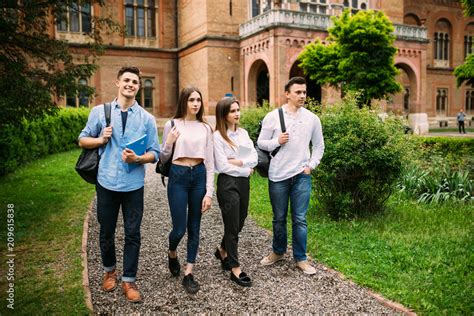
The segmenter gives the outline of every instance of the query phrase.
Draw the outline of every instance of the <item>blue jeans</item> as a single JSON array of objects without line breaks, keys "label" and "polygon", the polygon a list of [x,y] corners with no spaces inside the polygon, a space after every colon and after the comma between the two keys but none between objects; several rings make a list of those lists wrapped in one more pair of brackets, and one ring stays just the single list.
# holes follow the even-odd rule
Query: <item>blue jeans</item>
[{"label": "blue jeans", "polygon": [[135,282],[138,266],[139,254],[141,243],[141,239],[140,228],[143,214],[144,204],[144,188],[128,192],[119,192],[109,190],[96,183],[97,201],[97,216],[100,227],[100,233],[99,237],[102,262],[105,271],[114,271],[116,264],[115,231],[120,207],[122,208],[124,227],[125,241],[123,255],[123,272],[122,281],[127,282]]},{"label": "blue jeans", "polygon": [[280,255],[285,253],[287,249],[287,223],[288,203],[290,200],[291,206],[292,228],[292,241],[293,255],[296,262],[306,260],[307,232],[307,228],[306,215],[309,203],[311,188],[311,176],[301,173],[291,178],[277,182],[269,181],[269,193],[273,211],[273,252]]},{"label": "blue jeans", "polygon": [[201,218],[201,211],[202,201],[206,192],[206,170],[204,164],[202,163],[196,166],[188,167],[172,164],[170,171],[167,191],[172,221],[172,230],[169,235],[169,250],[176,251],[177,247],[187,230],[188,234],[187,243],[187,263],[195,263],[198,250]]}]

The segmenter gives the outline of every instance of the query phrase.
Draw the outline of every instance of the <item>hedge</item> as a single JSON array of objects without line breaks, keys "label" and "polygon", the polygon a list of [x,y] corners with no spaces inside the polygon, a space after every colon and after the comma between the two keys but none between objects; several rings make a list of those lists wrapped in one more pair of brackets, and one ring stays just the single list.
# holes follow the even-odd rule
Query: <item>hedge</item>
[{"label": "hedge", "polygon": [[31,121],[24,121],[18,126],[6,125],[0,132],[0,145],[2,149],[0,153],[0,176],[16,170],[20,166],[24,164],[50,154],[69,150],[73,148],[77,148],[77,138],[86,123],[90,109],[86,108],[74,109],[66,108],[61,110],[55,115],[46,116],[42,119]]}]

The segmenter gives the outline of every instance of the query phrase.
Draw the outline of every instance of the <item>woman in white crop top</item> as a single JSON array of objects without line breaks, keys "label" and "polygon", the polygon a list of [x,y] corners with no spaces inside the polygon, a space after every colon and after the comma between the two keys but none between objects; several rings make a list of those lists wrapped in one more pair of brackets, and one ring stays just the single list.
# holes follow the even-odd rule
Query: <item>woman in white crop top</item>
[{"label": "woman in white crop top", "polygon": [[215,257],[221,260],[222,269],[231,270],[230,279],[241,286],[251,286],[251,278],[241,270],[238,258],[238,242],[239,234],[242,229],[247,216],[249,201],[249,176],[254,172],[252,168],[257,165],[258,157],[252,142],[246,130],[238,127],[240,119],[240,107],[238,101],[231,97],[225,97],[216,104],[216,131],[214,135],[214,149],[215,169],[219,173],[217,181],[217,196],[224,223],[224,235],[220,245],[216,250]]},{"label": "woman in white crop top", "polygon": [[[169,235],[169,268],[172,275],[179,276],[180,272],[180,266],[177,256],[177,247],[187,230],[188,235],[187,242],[187,263],[182,284],[187,292],[193,294],[199,290],[199,285],[194,279],[192,272],[198,251],[201,215],[210,208],[213,191],[214,169],[212,128],[203,119],[202,93],[194,87],[187,87],[182,90],[179,97],[176,114],[173,119],[175,126],[171,129],[171,121],[167,121],[164,128],[162,150],[159,158],[164,162],[172,159],[167,192],[172,222],[172,230]],[[173,143],[175,146],[174,153],[171,158]]]}]

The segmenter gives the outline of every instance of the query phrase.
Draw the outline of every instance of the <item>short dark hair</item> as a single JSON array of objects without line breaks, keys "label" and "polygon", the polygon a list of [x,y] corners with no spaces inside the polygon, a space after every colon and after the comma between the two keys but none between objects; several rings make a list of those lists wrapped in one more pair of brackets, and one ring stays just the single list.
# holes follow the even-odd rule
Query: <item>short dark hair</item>
[{"label": "short dark hair", "polygon": [[132,73],[137,75],[138,76],[140,81],[141,81],[141,77],[139,68],[131,66],[125,66],[120,69],[117,74],[117,79],[121,79],[119,78],[126,72]]},{"label": "short dark hair", "polygon": [[285,92],[290,92],[290,89],[292,85],[297,84],[306,84],[306,82],[305,78],[301,77],[293,77],[286,83],[285,88]]}]

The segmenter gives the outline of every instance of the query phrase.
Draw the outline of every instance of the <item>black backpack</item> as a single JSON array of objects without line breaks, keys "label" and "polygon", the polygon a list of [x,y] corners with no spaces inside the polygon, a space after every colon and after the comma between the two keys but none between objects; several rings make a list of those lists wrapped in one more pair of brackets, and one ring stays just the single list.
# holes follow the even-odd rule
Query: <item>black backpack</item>
[{"label": "black backpack", "polygon": [[[270,164],[271,159],[280,151],[281,146],[278,147],[271,152],[269,152],[259,148],[258,145],[254,145],[257,152],[258,157],[258,161],[257,165],[255,169],[259,174],[260,176],[264,177],[268,177],[268,172]],[[283,109],[280,107],[278,110],[279,114],[281,129],[282,133],[286,132],[286,130],[283,113]],[[260,121],[259,123],[258,136],[261,130],[263,121]]]},{"label": "black backpack", "polygon": [[[157,173],[161,174],[162,182],[164,186],[166,186],[165,181],[164,182],[165,177],[169,177],[169,174],[171,166],[175,147],[175,143],[173,143],[172,151],[170,159],[166,162],[164,163],[159,159],[156,165],[156,170],[155,168],[156,173]],[[171,128],[173,128],[175,124],[174,125],[174,120],[171,120]]]},{"label": "black backpack", "polygon": [[[92,184],[96,184],[99,164],[100,158],[99,151],[99,147],[92,149],[83,149],[76,163],[75,169],[80,176],[87,182]],[[111,116],[111,104],[107,102],[104,106],[104,110],[106,122],[106,127],[110,126]]]}]

